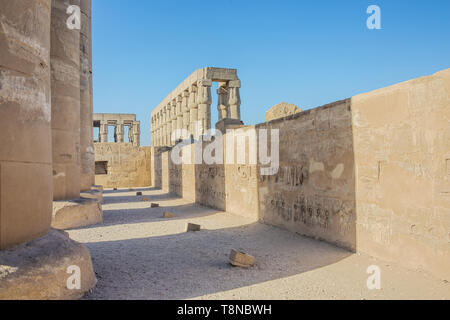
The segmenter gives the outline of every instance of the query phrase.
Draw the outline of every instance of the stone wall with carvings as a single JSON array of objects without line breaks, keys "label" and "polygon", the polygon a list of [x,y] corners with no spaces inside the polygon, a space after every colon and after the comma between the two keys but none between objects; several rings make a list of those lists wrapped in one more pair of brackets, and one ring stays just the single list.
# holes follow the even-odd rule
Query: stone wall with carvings
[{"label": "stone wall with carvings", "polygon": [[351,250],[356,250],[355,211],[355,187],[353,141],[351,119],[350,100],[345,100],[259,125],[257,129],[279,129],[280,161],[279,170],[275,175],[269,176],[259,175],[259,198],[260,216],[262,221],[269,224],[279,226],[297,233],[325,240]]},{"label": "stone wall with carvings", "polygon": [[151,175],[151,147],[140,147],[134,146],[130,143],[95,143],[95,156],[96,168],[95,183],[108,188],[148,187],[152,184]]},{"label": "stone wall with carvings", "polygon": [[450,68],[430,76],[416,79],[378,90],[353,97],[351,102],[352,106],[357,185],[356,189],[357,229],[358,249],[380,258],[398,261],[407,266],[429,270],[441,277],[450,279]]},{"label": "stone wall with carvings", "polygon": [[243,130],[279,129],[280,165],[276,174],[268,176],[261,175],[261,166],[246,164],[205,165],[185,165],[169,170],[169,154],[162,158],[162,184],[169,191],[169,181],[173,192],[198,203],[237,214],[258,218],[265,223],[329,242],[350,250],[364,252],[379,258],[394,261],[407,267],[422,268],[444,279],[450,280],[450,165],[450,68],[430,76],[416,79],[254,126],[242,126]]}]

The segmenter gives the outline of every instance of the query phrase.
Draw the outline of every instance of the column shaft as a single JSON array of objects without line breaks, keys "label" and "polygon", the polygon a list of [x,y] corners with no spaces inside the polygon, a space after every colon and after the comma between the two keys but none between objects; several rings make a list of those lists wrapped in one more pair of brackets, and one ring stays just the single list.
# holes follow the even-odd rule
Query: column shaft
[{"label": "column shaft", "polygon": [[91,14],[91,0],[81,0],[81,20],[80,43],[80,158],[81,162],[80,183],[81,192],[91,190],[91,186],[95,184],[95,158],[93,140],[93,119],[92,90],[92,59]]},{"label": "column shaft", "polygon": [[49,231],[52,214],[52,176],[51,133],[50,47],[50,26],[51,0],[1,0],[0,5],[0,155],[0,251],[45,235]]},{"label": "column shaft", "polygon": [[[80,194],[80,30],[71,30],[66,26],[67,16],[67,2],[59,0],[53,0],[52,4],[51,19],[51,63],[52,75],[51,79],[52,113],[53,164],[53,180],[54,200],[67,200],[79,198]],[[71,5],[80,5],[80,0],[72,1]]]},{"label": "column shaft", "polygon": [[198,90],[197,100],[198,104],[198,120],[201,127],[199,132],[202,136],[205,132],[211,128],[211,113],[210,108],[212,101],[211,92],[212,80],[199,80],[197,84]]}]

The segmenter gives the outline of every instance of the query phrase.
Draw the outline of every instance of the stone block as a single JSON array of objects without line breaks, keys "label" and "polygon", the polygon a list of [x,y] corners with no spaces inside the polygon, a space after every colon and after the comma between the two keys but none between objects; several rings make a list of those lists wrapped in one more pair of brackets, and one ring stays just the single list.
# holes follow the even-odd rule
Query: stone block
[{"label": "stone block", "polygon": [[232,265],[238,267],[248,268],[253,266],[255,262],[255,258],[254,257],[250,255],[235,249],[232,249],[229,256],[229,260]]},{"label": "stone block", "polygon": [[163,218],[172,218],[177,217],[172,213],[168,212],[164,212],[163,214]]},{"label": "stone block", "polygon": [[197,224],[189,223],[188,222],[187,228],[187,232],[196,232],[201,230],[201,226]]},{"label": "stone block", "polygon": [[101,204],[95,199],[81,199],[69,201],[53,201],[53,210],[52,227],[56,229],[69,229],[83,227],[103,223],[103,217]]}]

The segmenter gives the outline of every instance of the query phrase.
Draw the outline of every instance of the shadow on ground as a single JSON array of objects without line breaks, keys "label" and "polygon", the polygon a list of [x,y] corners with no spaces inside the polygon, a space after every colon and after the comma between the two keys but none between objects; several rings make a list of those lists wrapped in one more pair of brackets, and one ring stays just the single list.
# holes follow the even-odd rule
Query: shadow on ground
[{"label": "shadow on ground", "polygon": [[[307,238],[258,223],[252,224],[233,228],[214,230],[205,230],[194,233],[186,233],[139,239],[86,243],[93,258],[94,267],[99,281],[92,293],[84,298],[89,299],[186,299],[224,291],[294,275],[335,263],[352,254],[328,244]],[[257,265],[249,269],[234,268],[228,262],[228,255],[232,248],[241,249],[256,256]]]}]

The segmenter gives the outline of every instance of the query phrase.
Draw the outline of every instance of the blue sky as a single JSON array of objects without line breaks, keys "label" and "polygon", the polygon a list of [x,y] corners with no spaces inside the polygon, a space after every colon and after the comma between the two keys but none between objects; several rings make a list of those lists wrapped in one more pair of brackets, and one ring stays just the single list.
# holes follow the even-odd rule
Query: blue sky
[{"label": "blue sky", "polygon": [[[353,0],[279,1],[229,0],[214,1],[208,0],[93,0],[93,46],[94,112],[135,113],[142,124],[141,131],[141,145],[150,145],[150,113],[170,91],[195,70],[206,66],[236,68],[242,83],[241,96],[242,100],[241,111],[244,124],[256,124],[264,121],[264,114],[273,105],[283,101],[296,104],[304,110],[441,70],[450,67],[450,0],[375,0],[371,1]],[[381,8],[381,30],[370,30],[366,27],[367,7],[373,4]],[[212,125],[217,121],[216,95],[213,90]]]}]

